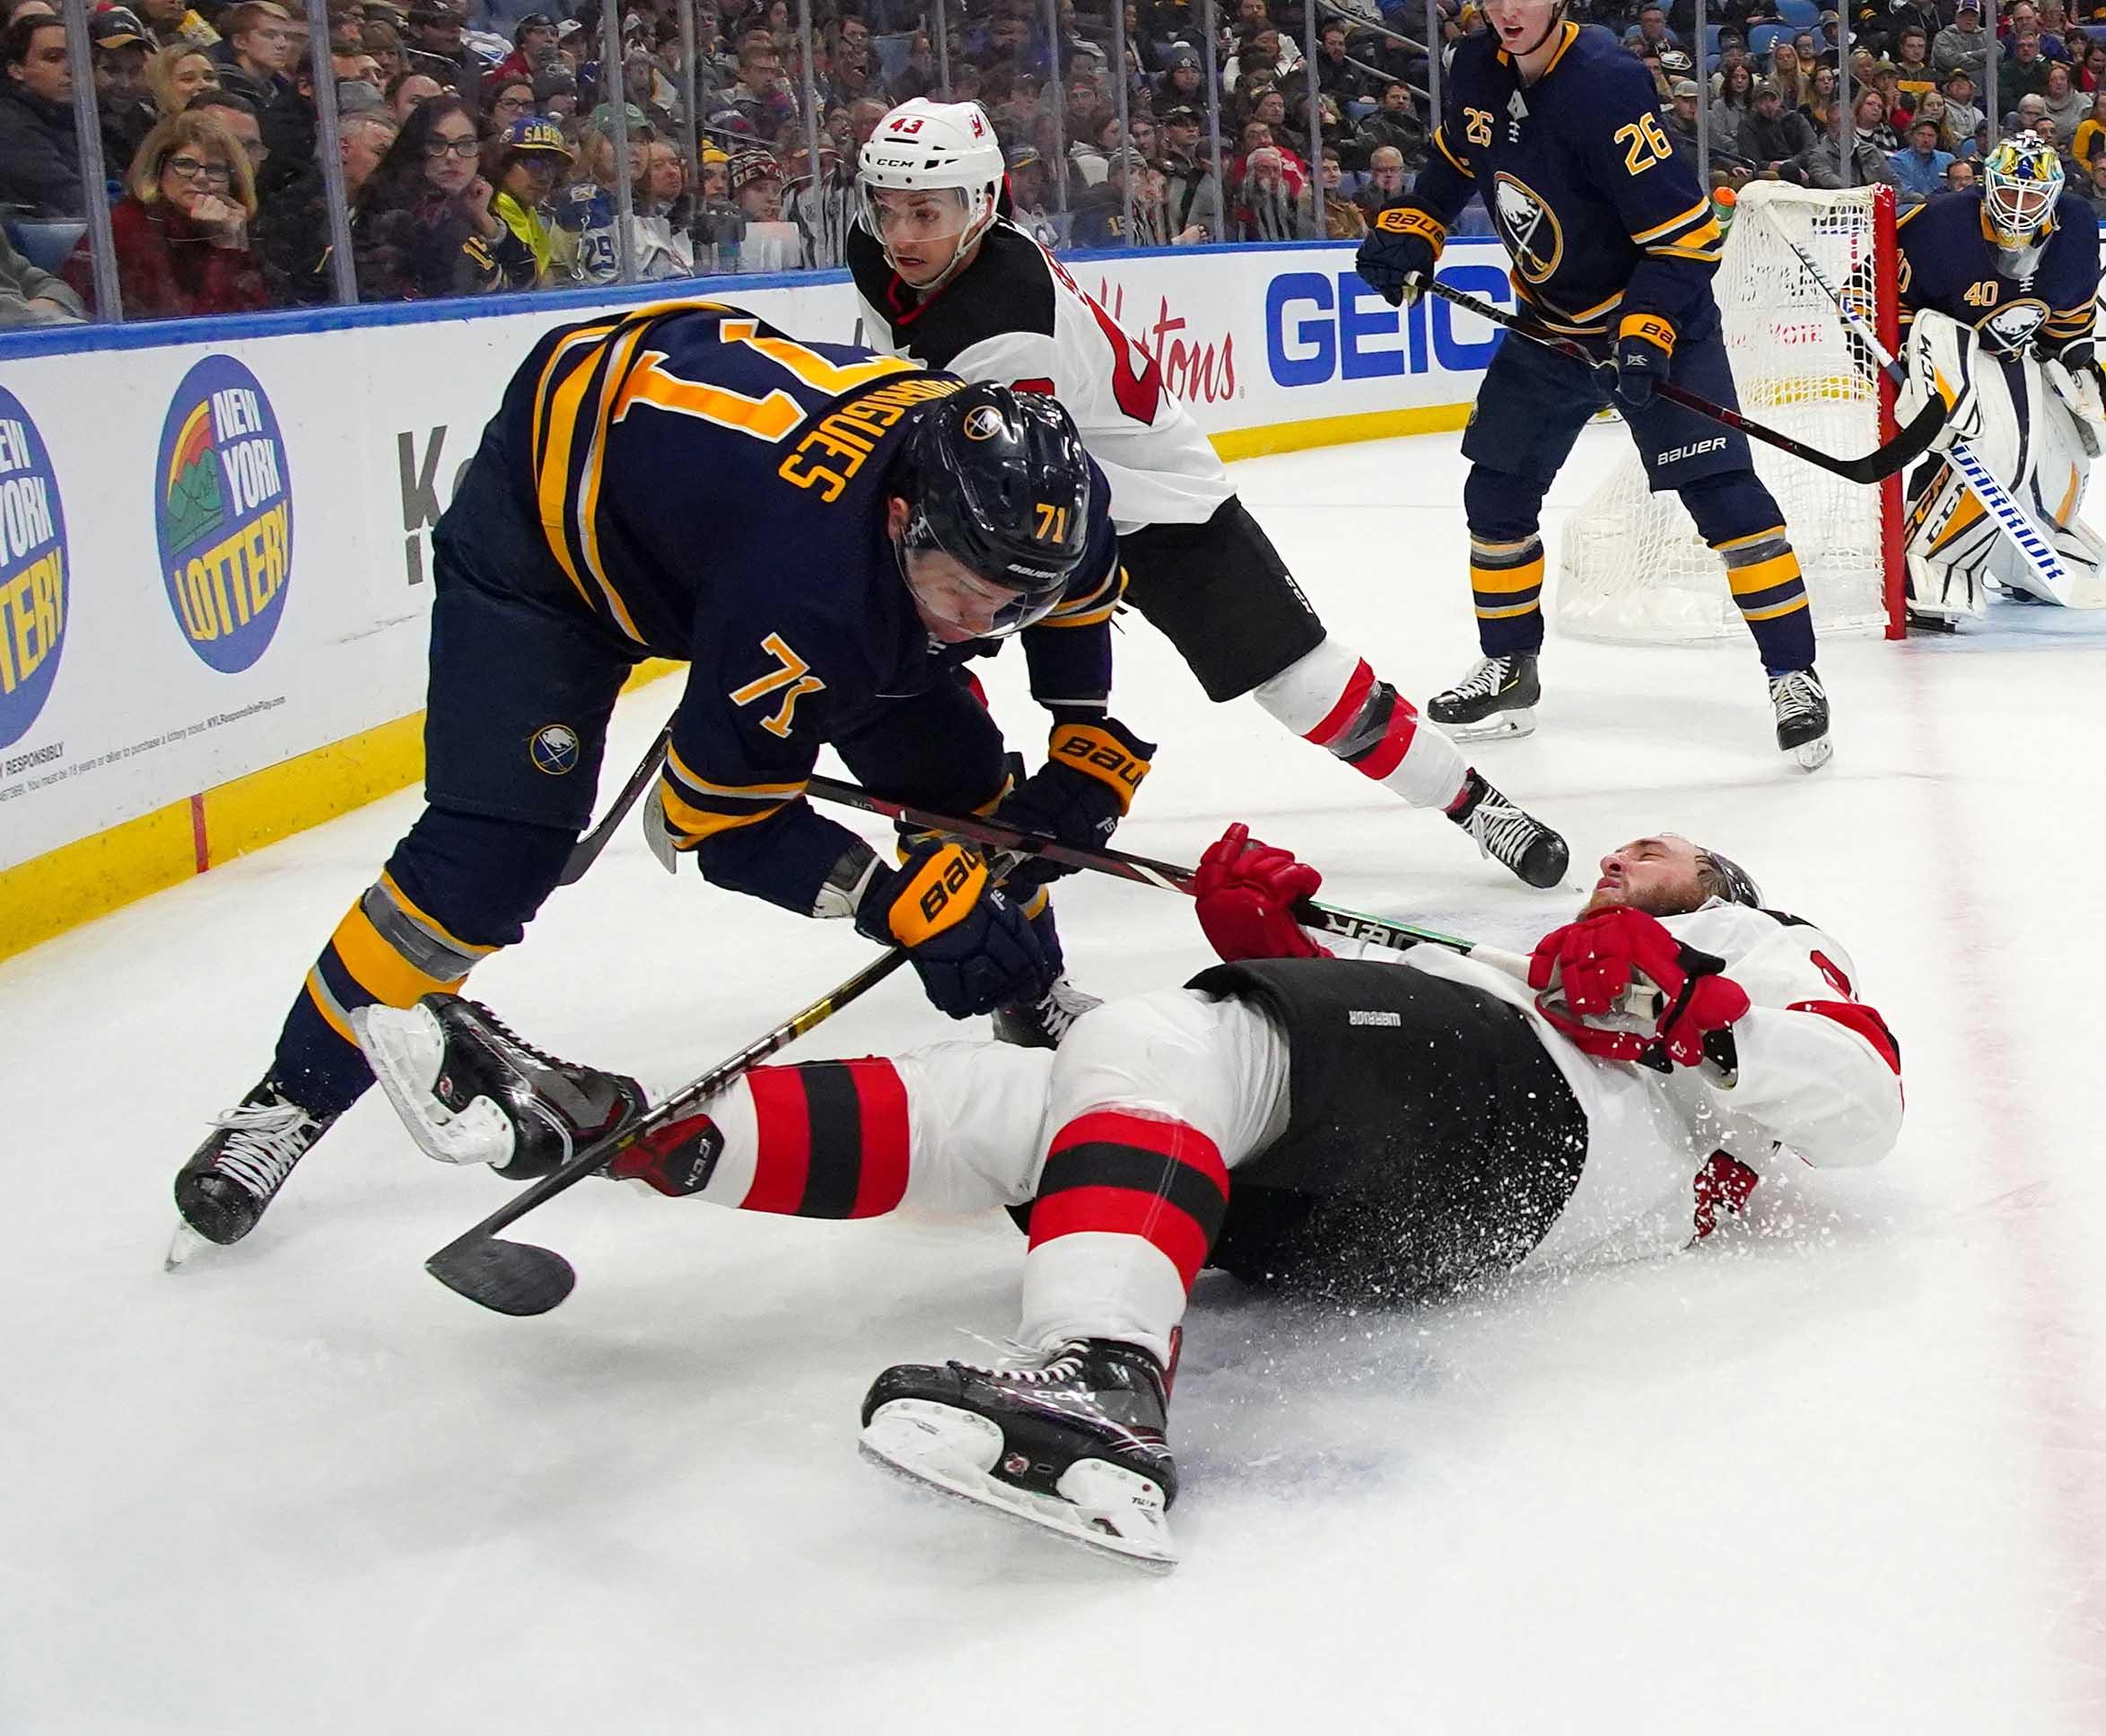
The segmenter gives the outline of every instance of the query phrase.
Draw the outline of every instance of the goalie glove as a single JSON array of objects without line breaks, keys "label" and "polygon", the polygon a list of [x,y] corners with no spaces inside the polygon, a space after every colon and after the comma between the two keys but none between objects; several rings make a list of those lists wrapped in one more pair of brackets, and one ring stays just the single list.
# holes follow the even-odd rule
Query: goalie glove
[{"label": "goalie glove", "polygon": [[1538,991],[1537,1010],[1584,1052],[1604,1059],[1640,1062],[1662,1071],[1709,1060],[1730,1079],[1737,1069],[1729,1029],[1752,1006],[1745,990],[1724,974],[1725,960],[1679,942],[1655,917],[1626,905],[1596,912],[1543,937],[1532,955],[1527,981]]},{"label": "goalie glove", "polygon": [[1902,351],[1906,379],[1897,393],[1895,416],[1904,426],[1929,403],[1941,400],[1947,407],[1947,421],[1928,449],[1936,451],[1978,438],[1983,428],[1983,416],[1974,380],[1981,362],[1979,333],[1934,310],[1916,315]]},{"label": "goalie glove", "polygon": [[1414,305],[1423,292],[1412,278],[1431,278],[1445,241],[1446,230],[1430,213],[1408,199],[1390,205],[1376,215],[1359,248],[1355,262],[1359,275],[1393,306]]},{"label": "goalie glove", "polygon": [[[1100,849],[1106,843],[1150,768],[1155,747],[1108,717],[1100,722],[1060,722],[1051,732],[1046,763],[1022,782],[997,807],[994,817],[1006,824],[1047,835],[1076,849]],[[1072,867],[1029,857],[1011,869],[1004,884],[1025,891],[1075,871]]]},{"label": "goalie glove", "polygon": [[1196,911],[1202,930],[1220,958],[1228,964],[1254,959],[1332,956],[1301,929],[1292,914],[1293,904],[1314,894],[1323,883],[1320,872],[1285,851],[1251,840],[1247,826],[1237,822],[1203,854],[1193,878]]}]

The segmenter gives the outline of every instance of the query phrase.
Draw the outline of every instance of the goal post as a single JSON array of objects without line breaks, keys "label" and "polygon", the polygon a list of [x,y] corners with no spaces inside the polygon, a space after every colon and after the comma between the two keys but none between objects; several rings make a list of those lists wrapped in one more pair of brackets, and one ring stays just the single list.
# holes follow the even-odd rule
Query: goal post
[{"label": "goal post", "polygon": [[[1826,191],[1758,180],[1741,190],[1714,287],[1741,407],[1750,415],[1826,452],[1863,455],[1893,437],[1892,388],[1792,249],[1795,240],[1873,326],[1890,353],[1899,349],[1893,189],[1885,187]],[[1620,449],[1611,474],[1564,526],[1551,616],[1562,632],[1619,642],[1682,644],[1745,639],[1746,629],[1732,600],[1723,567],[1673,493],[1651,493],[1637,449],[1619,432]],[[1778,501],[1805,576],[1817,632],[1904,635],[1901,478],[1863,487],[1757,442],[1754,467]]]}]

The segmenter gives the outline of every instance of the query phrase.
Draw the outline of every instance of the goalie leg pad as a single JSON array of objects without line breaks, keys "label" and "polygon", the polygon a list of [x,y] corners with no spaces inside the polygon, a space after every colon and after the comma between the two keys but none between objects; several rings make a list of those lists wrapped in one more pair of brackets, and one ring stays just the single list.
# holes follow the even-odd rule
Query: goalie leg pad
[{"label": "goalie leg pad", "polygon": [[2066,395],[2058,374],[2067,382],[2073,377],[2057,362],[2049,362],[2039,375],[2051,389],[2032,393],[2032,429],[2031,475],[2022,504],[2046,534],[2065,571],[2065,583],[2056,588],[2044,583],[2031,564],[2002,547],[1995,559],[1995,575],[2000,581],[2067,607],[2106,608],[2106,579],[2101,571],[2106,546],[2080,516],[2096,444],[2096,432],[2084,418],[2084,398]]}]

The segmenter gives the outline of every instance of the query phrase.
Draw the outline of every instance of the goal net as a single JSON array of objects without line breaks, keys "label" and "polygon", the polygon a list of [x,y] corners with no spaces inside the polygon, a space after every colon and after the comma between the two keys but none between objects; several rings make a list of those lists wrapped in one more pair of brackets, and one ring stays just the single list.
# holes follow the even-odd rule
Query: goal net
[{"label": "goal net", "polygon": [[[1863,457],[1892,432],[1892,392],[1829,297],[1805,270],[1789,243],[1795,240],[1876,331],[1891,353],[1896,347],[1892,190],[1884,188],[1828,191],[1758,181],[1741,190],[1715,284],[1741,408],[1751,418],[1836,457]],[[1718,556],[1704,542],[1675,494],[1650,493],[1638,452],[1621,434],[1614,470],[1565,526],[1552,616],[1564,632],[1613,641],[1683,643],[1746,637]],[[1779,502],[1806,583],[1816,628],[1822,633],[1885,632],[1900,636],[1899,560],[1900,482],[1856,485],[1764,444],[1753,442],[1755,469]]]}]

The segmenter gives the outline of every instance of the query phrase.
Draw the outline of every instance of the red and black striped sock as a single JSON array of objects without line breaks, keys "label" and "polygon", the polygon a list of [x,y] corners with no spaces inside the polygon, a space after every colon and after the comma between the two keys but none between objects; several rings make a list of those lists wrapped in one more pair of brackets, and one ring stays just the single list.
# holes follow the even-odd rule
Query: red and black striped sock
[{"label": "red and black striped sock", "polygon": [[[1112,1109],[1096,1109],[1068,1122],[1053,1138],[1029,1219],[1029,1242],[1034,1256],[1077,1236],[1136,1237],[1160,1253],[1175,1270],[1180,1295],[1188,1291],[1224,1218],[1228,1195],[1228,1173],[1214,1141],[1186,1123]],[[1163,1322],[1165,1334],[1175,1319]]]}]

